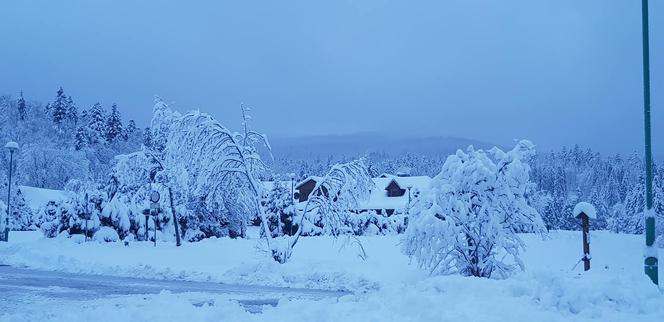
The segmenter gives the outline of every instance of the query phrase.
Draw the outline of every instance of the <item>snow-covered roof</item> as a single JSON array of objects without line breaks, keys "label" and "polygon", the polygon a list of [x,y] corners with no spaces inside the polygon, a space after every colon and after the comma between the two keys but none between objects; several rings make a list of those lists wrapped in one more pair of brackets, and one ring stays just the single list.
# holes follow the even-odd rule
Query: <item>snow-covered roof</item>
[{"label": "snow-covered roof", "polygon": [[592,219],[596,219],[597,218],[596,211],[595,207],[591,204],[586,202],[580,202],[574,207],[573,211],[574,217],[578,217],[581,213],[585,213],[588,217]]},{"label": "snow-covered roof", "polygon": [[315,181],[317,184],[322,178],[318,176],[309,176],[295,185],[295,187],[296,189],[303,185],[304,184],[311,180]]},{"label": "snow-covered roof", "polygon": [[[360,204],[362,209],[403,209],[407,206],[409,198],[408,188],[411,190],[411,194],[415,191],[423,191],[428,190],[432,179],[427,176],[415,176],[407,177],[390,176],[382,178],[372,178],[374,186],[370,194],[369,199]],[[398,184],[400,188],[406,190],[403,196],[395,197],[388,197],[386,189],[387,187],[393,180]]]},{"label": "snow-covered roof", "polygon": [[28,186],[18,186],[21,192],[27,205],[33,212],[37,212],[40,208],[44,207],[51,201],[59,202],[67,200],[71,198],[71,193],[66,191],[32,187]]}]

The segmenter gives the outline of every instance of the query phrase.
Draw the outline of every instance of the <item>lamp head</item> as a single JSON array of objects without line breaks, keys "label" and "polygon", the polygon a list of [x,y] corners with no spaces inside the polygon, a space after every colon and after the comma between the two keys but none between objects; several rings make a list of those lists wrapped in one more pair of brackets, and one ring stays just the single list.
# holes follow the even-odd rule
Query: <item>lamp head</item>
[{"label": "lamp head", "polygon": [[14,152],[18,150],[19,148],[19,147],[18,143],[11,141],[4,146],[11,152]]}]

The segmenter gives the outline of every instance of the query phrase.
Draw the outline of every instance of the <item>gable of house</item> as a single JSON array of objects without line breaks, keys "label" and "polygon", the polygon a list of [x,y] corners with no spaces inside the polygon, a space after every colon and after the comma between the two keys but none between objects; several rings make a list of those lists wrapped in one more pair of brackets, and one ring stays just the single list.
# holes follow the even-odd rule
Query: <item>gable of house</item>
[{"label": "gable of house", "polygon": [[387,197],[400,197],[404,195],[406,191],[406,190],[400,187],[396,180],[392,180],[385,189],[387,192]]}]

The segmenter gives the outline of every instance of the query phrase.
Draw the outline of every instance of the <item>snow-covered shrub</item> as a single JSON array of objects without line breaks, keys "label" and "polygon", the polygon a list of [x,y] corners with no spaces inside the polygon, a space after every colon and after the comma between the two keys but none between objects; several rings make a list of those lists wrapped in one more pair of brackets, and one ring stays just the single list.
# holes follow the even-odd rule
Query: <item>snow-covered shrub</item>
[{"label": "snow-covered shrub", "polygon": [[525,196],[529,183],[529,166],[524,161],[534,153],[534,146],[529,141],[520,141],[514,149],[506,153],[497,148],[486,151],[469,148],[464,152],[460,150],[448,158],[439,174],[433,179],[431,191],[417,199],[410,217],[403,248],[405,253],[416,258],[420,266],[435,274],[458,274],[470,276],[504,278],[517,269],[523,269],[523,264],[519,257],[519,252],[525,245],[516,232],[520,231],[542,231],[543,225],[540,216],[528,203]]},{"label": "snow-covered shrub", "polygon": [[116,242],[121,239],[120,238],[117,233],[116,230],[110,227],[100,227],[94,234],[92,238],[93,240],[101,242]]},{"label": "snow-covered shrub", "polygon": [[374,210],[365,212],[350,214],[347,218],[348,226],[351,227],[353,234],[358,236],[367,235],[387,235],[403,233],[406,229],[407,224],[406,215],[400,213],[389,216],[378,214]]},{"label": "snow-covered shrub", "polygon": [[70,224],[69,218],[71,214],[71,209],[68,204],[54,201],[50,201],[45,207],[41,209],[39,216],[41,224],[40,229],[46,237],[56,237],[61,231],[68,231]]},{"label": "snow-covered shrub", "polygon": [[202,240],[206,238],[206,234],[199,230],[189,229],[187,229],[184,238],[187,241],[192,242],[196,242]]}]

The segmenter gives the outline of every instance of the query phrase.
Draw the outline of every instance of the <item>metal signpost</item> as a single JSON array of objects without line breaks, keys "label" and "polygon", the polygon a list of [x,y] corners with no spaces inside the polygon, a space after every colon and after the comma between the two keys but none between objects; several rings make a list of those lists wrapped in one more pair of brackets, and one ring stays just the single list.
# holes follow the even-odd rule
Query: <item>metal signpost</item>
[{"label": "metal signpost", "polygon": [[[157,223],[156,225],[157,217],[160,208],[159,203],[160,199],[160,195],[158,191],[154,190],[150,193],[150,199],[151,203],[150,208],[151,209],[150,213],[153,217],[154,227],[154,245],[156,248],[157,230]],[[147,215],[146,218],[146,240],[148,240],[148,226]]]}]

